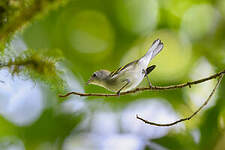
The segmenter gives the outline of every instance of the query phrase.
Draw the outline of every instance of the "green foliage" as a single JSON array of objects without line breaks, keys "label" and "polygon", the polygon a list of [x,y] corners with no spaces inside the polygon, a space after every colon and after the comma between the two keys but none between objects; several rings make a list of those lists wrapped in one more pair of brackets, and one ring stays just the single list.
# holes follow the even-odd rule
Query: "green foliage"
[{"label": "green foliage", "polygon": [[[208,82],[180,90],[156,91],[142,92],[126,96],[105,98],[101,97],[91,97],[83,98],[76,96],[71,96],[63,100],[58,98],[58,94],[64,94],[66,89],[89,93],[110,93],[109,91],[94,85],[84,86],[92,73],[100,69],[114,70],[123,65],[144,55],[153,41],[158,38],[162,40],[165,46],[163,50],[151,63],[157,66],[149,76],[153,85],[171,85],[201,78],[222,70],[225,66],[225,43],[224,39],[225,31],[225,0],[203,0],[199,1],[189,0],[184,1],[176,0],[94,0],[0,0],[0,48],[1,52],[0,63],[0,69],[7,68],[12,75],[27,79],[31,79],[35,82],[43,82],[45,86],[40,86],[44,108],[30,124],[22,126],[12,123],[7,115],[17,107],[7,108],[14,103],[15,99],[19,95],[16,90],[11,96],[0,93],[0,110],[6,107],[9,112],[0,111],[0,150],[2,138],[13,136],[21,140],[27,150],[54,149],[62,149],[67,138],[76,137],[72,140],[72,148],[77,149],[93,143],[100,145],[112,135],[104,132],[108,124],[112,125],[113,134],[119,135],[126,134],[133,136],[143,143],[146,149],[155,149],[147,144],[145,134],[150,130],[154,130],[154,134],[170,129],[154,128],[138,121],[133,122],[130,120],[135,119],[135,115],[127,118],[123,116],[131,105],[133,109],[130,113],[136,110],[140,101],[143,103],[155,100],[159,102],[166,101],[177,114],[179,118],[187,116],[193,112],[209,93],[215,82]],[[169,150],[219,150],[224,149],[225,109],[225,84],[224,78],[211,104],[192,119],[184,123],[185,128],[175,132],[170,131],[151,141]],[[15,34],[19,34],[25,49],[9,48]],[[164,116],[157,118],[150,119],[159,119],[164,123],[168,123]],[[194,138],[193,131],[199,132],[199,140]],[[116,116],[115,123],[107,111]],[[0,82],[0,86],[7,88],[8,84]],[[155,108],[156,114],[161,113],[162,109]],[[140,86],[148,86],[145,79]],[[96,143],[95,135],[102,138]],[[148,114],[151,110],[140,108]],[[28,114],[22,114],[20,118],[26,118]],[[102,130],[100,134],[96,130],[97,126]],[[20,43],[16,43],[14,47],[21,47]],[[67,104],[66,110],[62,111],[64,104]],[[126,124],[134,126],[126,128]],[[90,146],[86,149],[96,149]],[[52,88],[57,92],[50,92]],[[80,128],[76,128],[81,121]],[[44,146],[49,144],[51,148]],[[62,72],[63,68],[67,72]],[[6,92],[2,88],[0,91]],[[103,113],[98,115],[99,111]]]},{"label": "green foliage", "polygon": [[174,150],[182,150],[180,149],[185,150],[198,150],[198,147],[190,133],[184,133],[176,134],[172,133],[170,134],[165,137],[158,139],[152,140],[155,142],[167,148],[167,149]]}]

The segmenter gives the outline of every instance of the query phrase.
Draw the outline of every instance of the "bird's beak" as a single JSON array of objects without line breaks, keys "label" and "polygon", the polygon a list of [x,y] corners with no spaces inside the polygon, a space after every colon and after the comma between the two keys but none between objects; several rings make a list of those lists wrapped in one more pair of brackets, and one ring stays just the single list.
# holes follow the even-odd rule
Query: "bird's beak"
[{"label": "bird's beak", "polygon": [[89,85],[91,83],[92,79],[91,78],[87,81],[86,85]]}]

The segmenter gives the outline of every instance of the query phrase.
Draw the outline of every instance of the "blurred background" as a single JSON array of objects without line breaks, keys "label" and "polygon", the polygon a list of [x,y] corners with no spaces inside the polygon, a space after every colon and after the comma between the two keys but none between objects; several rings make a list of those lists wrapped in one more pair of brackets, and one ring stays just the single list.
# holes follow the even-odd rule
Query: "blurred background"
[{"label": "blurred background", "polygon": [[[24,65],[25,60],[30,57],[36,64],[26,68],[21,74],[18,70],[24,67],[8,66],[0,69],[0,150],[225,150],[225,83],[223,79],[220,86],[208,105],[193,119],[171,127],[157,127],[148,125],[136,119],[136,113],[144,118],[159,123],[168,123],[187,116],[195,111],[206,99],[215,85],[216,79],[192,87],[168,91],[149,91],[118,97],[81,97],[73,95],[66,98],[59,98],[57,95],[72,91],[91,93],[111,93],[100,87],[85,84],[94,71],[101,69],[107,69],[111,71],[123,65],[144,55],[155,39],[160,38],[165,45],[162,52],[154,58],[151,64],[158,66],[149,76],[153,85],[165,86],[200,79],[225,69],[225,0],[219,0],[157,0],[70,0],[54,3],[54,9],[45,9],[33,19],[27,21],[29,15],[52,3],[48,0],[20,0],[3,0],[0,4],[0,40],[4,33],[11,34],[2,47],[1,57],[8,62],[17,62]],[[15,12],[19,12],[22,17],[15,21],[11,27],[15,26],[24,21],[26,26],[15,33],[5,29],[9,26],[10,16]],[[40,73],[26,73],[30,69],[33,69]],[[140,87],[149,86],[144,79]],[[38,4],[42,1],[40,7],[32,7]],[[22,12],[28,8],[30,12]],[[45,60],[47,63],[37,63]],[[50,68],[54,66],[55,70]]]}]

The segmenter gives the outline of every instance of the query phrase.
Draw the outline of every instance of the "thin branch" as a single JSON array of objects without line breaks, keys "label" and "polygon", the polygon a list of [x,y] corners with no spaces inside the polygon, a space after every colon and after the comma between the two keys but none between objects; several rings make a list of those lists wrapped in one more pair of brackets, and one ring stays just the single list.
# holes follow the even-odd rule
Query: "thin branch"
[{"label": "thin branch", "polygon": [[171,126],[184,121],[189,120],[197,114],[203,107],[207,105],[209,101],[215,92],[221,81],[224,75],[224,73],[223,73],[219,75],[219,78],[217,83],[208,97],[204,103],[192,114],[188,117],[175,121],[171,123],[161,124],[149,121],[142,118],[137,115],[136,114],[136,118],[146,123],[147,124],[153,125],[156,126],[164,126],[162,127],[168,126],[166,127]]},{"label": "thin branch", "polygon": [[72,94],[82,96],[97,96],[110,97],[114,97],[121,96],[125,95],[142,91],[162,90],[168,90],[181,88],[188,87],[186,86],[191,87],[193,85],[195,85],[209,80],[217,78],[217,77],[223,75],[221,74],[225,74],[225,70],[224,70],[220,72],[212,75],[206,78],[203,78],[199,80],[194,81],[181,84],[166,86],[156,86],[141,88],[137,88],[133,90],[125,92],[121,92],[120,95],[116,94],[112,94],[96,93],[84,93],[74,92],[70,92],[64,95],[59,95],[59,97],[66,97],[72,95]]}]

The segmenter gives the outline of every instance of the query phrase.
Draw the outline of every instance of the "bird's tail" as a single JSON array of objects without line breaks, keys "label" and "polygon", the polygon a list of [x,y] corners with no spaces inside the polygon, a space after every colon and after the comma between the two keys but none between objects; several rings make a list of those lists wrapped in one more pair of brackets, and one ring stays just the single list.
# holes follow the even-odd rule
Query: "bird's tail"
[{"label": "bird's tail", "polygon": [[163,48],[163,42],[162,44],[161,40],[158,39],[154,41],[152,45],[149,49],[147,53],[146,53],[144,57],[148,57],[149,59],[149,61],[157,55]]}]

